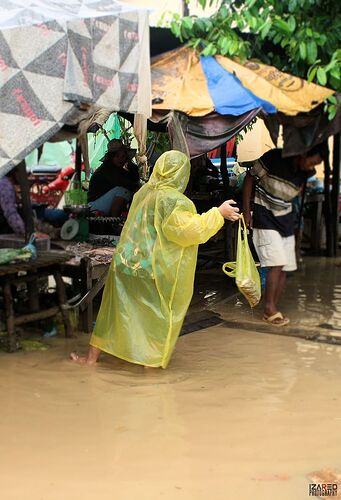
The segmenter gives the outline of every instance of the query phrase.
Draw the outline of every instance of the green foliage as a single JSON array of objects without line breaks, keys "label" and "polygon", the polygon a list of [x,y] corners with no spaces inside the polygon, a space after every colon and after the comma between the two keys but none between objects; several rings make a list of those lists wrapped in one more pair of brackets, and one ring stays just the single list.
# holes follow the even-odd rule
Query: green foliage
[{"label": "green foliage", "polygon": [[247,133],[248,132],[252,131],[254,125],[257,121],[257,118],[255,117],[236,135],[236,145],[240,144],[244,138]]},{"label": "green foliage", "polygon": [[[237,56],[242,62],[249,58],[256,58],[267,64],[271,64],[282,70],[336,90],[341,92],[341,3],[335,0],[223,0],[220,9],[210,18],[197,18],[193,16],[182,17],[174,14],[171,24],[172,31],[180,40],[195,48],[199,49],[202,55],[212,55],[219,54],[230,57]],[[211,0],[197,0],[202,7],[209,4]],[[328,102],[329,116],[333,115],[330,111],[334,103]]]},{"label": "green foliage", "polygon": [[160,155],[160,154],[171,149],[168,133],[149,131],[147,133],[147,156],[149,159],[151,155],[155,153]]},{"label": "green foliage", "polygon": [[117,115],[120,127],[121,133],[121,137],[120,137],[122,141],[126,146],[130,147],[132,140],[134,139],[133,128],[132,124],[121,116]]}]

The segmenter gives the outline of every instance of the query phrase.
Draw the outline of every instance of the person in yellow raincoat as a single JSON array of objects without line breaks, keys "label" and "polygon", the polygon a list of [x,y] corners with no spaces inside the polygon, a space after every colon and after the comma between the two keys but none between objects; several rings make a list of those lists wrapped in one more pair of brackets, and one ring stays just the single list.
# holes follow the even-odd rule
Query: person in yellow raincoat
[{"label": "person in yellow raincoat", "polygon": [[219,208],[215,207],[198,216],[194,205],[184,194],[190,175],[190,162],[186,155],[178,151],[170,151],[163,154],[156,163],[150,179],[135,195],[115,253],[110,267],[96,324],[90,342],[90,350],[85,358],[71,352],[71,359],[79,363],[94,364],[102,351],[130,362],[150,367],[167,367],[192,297],[198,245],[205,242],[223,226],[224,218],[234,221],[239,218],[238,209],[232,200],[224,202]]}]

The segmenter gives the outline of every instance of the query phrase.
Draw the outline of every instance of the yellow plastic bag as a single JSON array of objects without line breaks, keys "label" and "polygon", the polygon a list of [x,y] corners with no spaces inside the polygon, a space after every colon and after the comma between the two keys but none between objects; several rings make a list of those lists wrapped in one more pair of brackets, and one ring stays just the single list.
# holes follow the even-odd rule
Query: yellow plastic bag
[{"label": "yellow plastic bag", "polygon": [[[236,262],[228,262],[224,264],[222,268],[224,273],[229,276],[235,278],[236,284],[239,290],[245,297],[248,301],[251,307],[255,307],[259,303],[261,296],[261,288],[260,277],[249,247],[247,237],[247,228],[243,216],[243,214],[239,220]],[[231,271],[226,270],[231,268]],[[242,236],[242,229],[244,233]]]}]

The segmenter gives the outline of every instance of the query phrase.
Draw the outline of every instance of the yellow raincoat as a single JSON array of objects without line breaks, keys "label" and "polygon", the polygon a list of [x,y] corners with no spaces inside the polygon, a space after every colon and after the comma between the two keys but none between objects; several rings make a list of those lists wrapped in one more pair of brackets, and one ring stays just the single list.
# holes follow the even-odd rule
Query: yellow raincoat
[{"label": "yellow raincoat", "polygon": [[122,359],[146,366],[166,368],[180,332],[183,321],[192,297],[198,245],[205,242],[223,226],[224,220],[216,207],[201,215],[197,215],[194,204],[183,194],[188,182],[190,173],[190,162],[186,155],[177,151],[170,151],[163,154],[156,163],[150,179],[135,195],[110,268],[97,321],[89,344]]}]

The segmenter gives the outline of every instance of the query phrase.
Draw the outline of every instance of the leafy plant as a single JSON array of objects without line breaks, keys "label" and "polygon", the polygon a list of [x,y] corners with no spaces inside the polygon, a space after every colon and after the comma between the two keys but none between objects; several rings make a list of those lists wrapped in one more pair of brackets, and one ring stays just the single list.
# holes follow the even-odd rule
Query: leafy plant
[{"label": "leafy plant", "polygon": [[121,137],[120,137],[124,145],[130,147],[131,143],[134,138],[133,129],[133,127],[129,121],[125,120],[122,116],[118,115],[117,115],[121,131]]},{"label": "leafy plant", "polygon": [[252,131],[254,125],[257,121],[257,118],[255,117],[236,135],[236,145],[240,144],[243,140],[248,131],[249,132]]},{"label": "leafy plant", "polygon": [[171,148],[168,134],[160,132],[148,131],[147,134],[147,156],[150,157],[153,153],[161,154]]},{"label": "leafy plant", "polygon": [[[250,58],[256,58],[267,64],[274,65],[279,69],[328,87],[337,91],[341,91],[341,15],[340,2],[333,0],[223,0],[221,6],[213,16],[200,18],[192,16],[181,17],[175,14],[170,24],[172,32],[183,42],[187,42],[188,46],[198,49],[202,55],[214,55],[218,54],[231,57],[237,56],[242,62]],[[336,102],[328,100],[329,117],[333,116]],[[213,0],[197,0],[203,8],[210,4]]]}]

